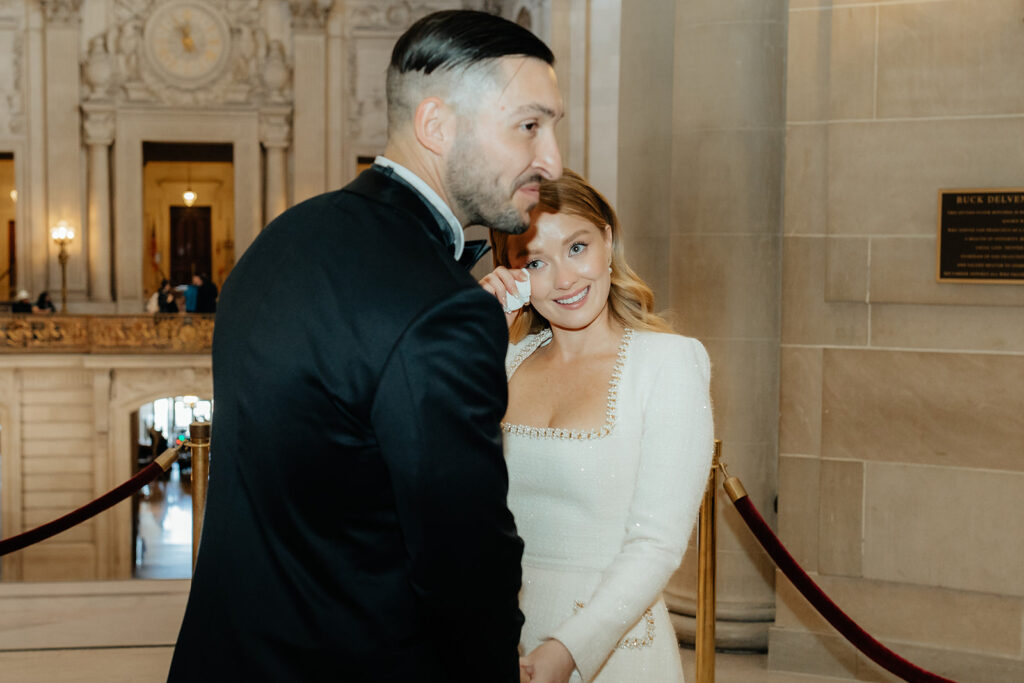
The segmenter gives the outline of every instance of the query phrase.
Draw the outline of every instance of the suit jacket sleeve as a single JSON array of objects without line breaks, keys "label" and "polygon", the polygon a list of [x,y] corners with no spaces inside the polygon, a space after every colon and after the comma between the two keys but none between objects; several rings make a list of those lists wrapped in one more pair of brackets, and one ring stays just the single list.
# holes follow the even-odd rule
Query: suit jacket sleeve
[{"label": "suit jacket sleeve", "polygon": [[[673,335],[656,335],[660,342],[644,355],[646,385],[639,465],[622,548],[604,574],[589,603],[550,635],[563,643],[571,651],[584,682],[592,680],[624,634],[659,597],[674,570],[679,566],[697,514],[712,458],[713,434],[709,388],[710,362],[702,345],[695,340]],[[675,638],[674,632],[656,636]]]},{"label": "suit jacket sleeve", "polygon": [[523,547],[507,504],[508,477],[502,451],[500,421],[506,409],[507,388],[503,366],[508,334],[497,302],[480,288],[465,289],[432,305],[407,328],[386,362],[371,414],[372,425],[391,476],[396,505],[408,555],[413,588],[422,599],[426,628],[436,633],[441,656],[452,656],[452,680],[518,681],[518,642],[523,619],[518,607]]}]

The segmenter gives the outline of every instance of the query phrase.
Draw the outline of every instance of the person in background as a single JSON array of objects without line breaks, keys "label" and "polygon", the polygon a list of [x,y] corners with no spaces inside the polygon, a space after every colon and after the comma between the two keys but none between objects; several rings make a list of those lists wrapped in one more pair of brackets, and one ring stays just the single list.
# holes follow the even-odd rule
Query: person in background
[{"label": "person in background", "polygon": [[56,309],[47,290],[43,291],[38,297],[32,308],[32,312],[38,314],[52,314],[56,313]]},{"label": "person in background", "polygon": [[661,593],[682,558],[695,520],[712,459],[713,435],[709,391],[710,362],[702,344],[675,333],[653,310],[653,293],[624,261],[620,224],[608,201],[581,177],[567,169],[559,180],[543,182],[529,231],[521,235],[492,234],[497,269],[480,283],[504,303],[529,276],[529,306],[507,314],[511,343],[506,362],[509,390],[508,410],[502,423],[510,478],[509,502],[525,544],[520,605],[526,617],[522,638],[525,667],[536,683],[682,683],[682,671],[675,632]]},{"label": "person in background", "polygon": [[11,313],[33,313],[33,305],[30,294],[27,290],[22,289],[17,294],[14,301],[11,306]]},{"label": "person in background", "polygon": [[180,310],[177,302],[176,291],[172,288],[168,279],[163,279],[157,294],[157,298],[158,312],[163,313],[171,313],[176,314]]},{"label": "person in background", "polygon": [[193,312],[198,313],[215,313],[217,304],[218,288],[209,278],[205,273],[194,275],[192,283],[196,288],[196,294]]}]

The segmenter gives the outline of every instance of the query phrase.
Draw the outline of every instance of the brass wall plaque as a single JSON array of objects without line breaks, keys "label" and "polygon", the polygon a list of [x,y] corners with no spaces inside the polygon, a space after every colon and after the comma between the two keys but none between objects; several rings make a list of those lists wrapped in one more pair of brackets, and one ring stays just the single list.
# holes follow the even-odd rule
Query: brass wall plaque
[{"label": "brass wall plaque", "polygon": [[1024,284],[1024,189],[964,189],[960,190],[939,190],[939,201],[937,277],[939,282],[998,283]]}]

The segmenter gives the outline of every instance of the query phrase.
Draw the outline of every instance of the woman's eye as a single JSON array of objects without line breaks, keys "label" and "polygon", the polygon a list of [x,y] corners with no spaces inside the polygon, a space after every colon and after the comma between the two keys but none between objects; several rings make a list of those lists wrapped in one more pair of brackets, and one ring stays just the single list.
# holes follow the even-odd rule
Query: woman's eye
[{"label": "woman's eye", "polygon": [[583,252],[586,247],[586,243],[578,242],[572,245],[569,250],[570,254],[578,254]]},{"label": "woman's eye", "polygon": [[527,263],[523,268],[532,269],[536,269],[540,267],[542,261],[534,260]]}]

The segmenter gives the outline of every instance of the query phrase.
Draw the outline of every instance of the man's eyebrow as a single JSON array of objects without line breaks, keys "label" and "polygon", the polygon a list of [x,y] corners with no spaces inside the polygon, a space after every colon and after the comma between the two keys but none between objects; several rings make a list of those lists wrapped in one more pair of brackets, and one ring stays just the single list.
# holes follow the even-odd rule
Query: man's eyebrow
[{"label": "man's eyebrow", "polygon": [[513,111],[512,116],[517,116],[528,113],[534,113],[543,115],[556,120],[560,119],[562,115],[551,108],[539,103],[528,103],[520,106]]}]

